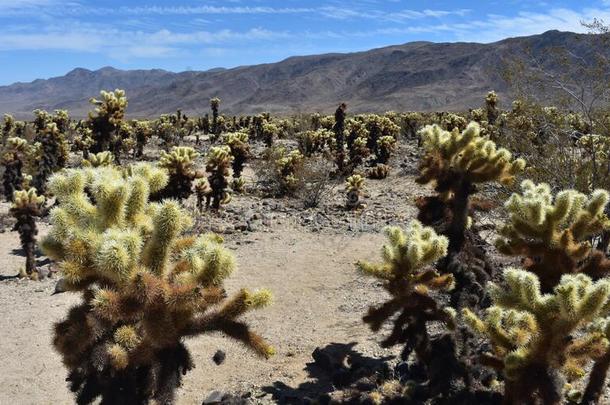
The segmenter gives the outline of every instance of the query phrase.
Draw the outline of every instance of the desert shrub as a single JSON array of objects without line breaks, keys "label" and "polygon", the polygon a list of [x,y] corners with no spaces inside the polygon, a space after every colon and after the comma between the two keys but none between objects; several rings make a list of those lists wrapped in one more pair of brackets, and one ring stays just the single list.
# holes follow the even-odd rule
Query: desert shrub
[{"label": "desert shrub", "polygon": [[[175,201],[167,200],[158,204],[149,203],[149,195],[164,188],[168,180],[166,172],[146,164],[138,164],[123,172],[116,168],[107,167],[66,171],[52,177],[49,187],[60,203],[51,213],[52,229],[41,244],[45,253],[57,263],[63,275],[67,289],[82,292],[81,302],[69,310],[66,318],[55,325],[53,343],[69,372],[68,380],[79,404],[89,404],[101,397],[101,404],[127,403],[132,404],[160,403],[170,404],[184,374],[195,366],[183,339],[217,331],[244,343],[262,356],[268,357],[274,352],[268,344],[239,319],[247,311],[265,306],[271,301],[269,291],[250,292],[244,289],[229,297],[224,292],[223,281],[236,267],[231,253],[222,246],[222,239],[216,235],[184,236],[192,221]],[[91,190],[92,200],[84,189]]]},{"label": "desert shrub", "polygon": [[244,132],[235,132],[226,134],[225,143],[230,149],[231,155],[233,156],[232,167],[234,183],[240,179],[246,162],[250,157],[250,147],[248,134]]},{"label": "desert shrub", "polygon": [[107,166],[111,166],[114,162],[114,158],[111,152],[107,151],[89,155],[88,159],[83,159],[82,163],[81,163],[83,167],[90,167],[94,168]]},{"label": "desert shrub", "polygon": [[275,139],[277,139],[280,133],[280,128],[274,123],[266,121],[262,124],[261,129],[261,133],[260,135],[264,143],[267,147],[271,147]]},{"label": "desert shrub", "polygon": [[392,136],[381,136],[377,141],[377,163],[382,164],[387,164],[396,147],[396,139]]},{"label": "desert shrub", "polygon": [[332,143],[333,132],[325,129],[319,129],[314,131],[308,131],[302,132],[297,135],[300,151],[304,156],[309,157],[324,151],[326,147],[331,145]]},{"label": "desert shrub", "polygon": [[144,153],[144,148],[152,135],[152,129],[149,121],[134,121],[134,132],[136,144],[134,157],[141,158]]},{"label": "desert shrub", "polygon": [[233,160],[230,148],[225,145],[222,146],[212,147],[208,153],[206,165],[206,170],[209,174],[208,181],[211,190],[209,194],[210,202],[208,205],[215,209],[219,209],[222,204],[228,204],[231,200],[231,195],[228,190],[229,186],[229,169]]},{"label": "desert shrub", "polygon": [[292,195],[299,190],[299,174],[302,170],[305,158],[301,152],[297,150],[288,151],[286,147],[282,146],[274,146],[265,151],[263,157],[256,166],[256,173],[260,183],[266,191],[276,196]]},{"label": "desert shrub", "polygon": [[16,220],[14,228],[19,234],[21,245],[26,258],[25,267],[25,276],[32,277],[37,277],[35,256],[36,244],[36,238],[38,231],[36,224],[36,218],[42,216],[45,200],[45,196],[38,196],[34,187],[28,190],[18,190],[14,192],[13,202],[10,209],[10,213]]},{"label": "desert shrub", "polygon": [[302,201],[305,208],[314,208],[319,206],[323,201],[328,199],[333,189],[331,174],[333,170],[333,162],[327,159],[318,157],[319,158],[304,158],[295,175],[296,181],[292,186],[297,197]]},{"label": "desert shrub", "polygon": [[335,112],[334,119],[335,117],[335,122],[333,126],[333,130],[335,137],[334,141],[335,149],[335,157],[337,168],[339,173],[342,173],[344,169],[345,159],[345,125],[347,104],[341,103]]}]

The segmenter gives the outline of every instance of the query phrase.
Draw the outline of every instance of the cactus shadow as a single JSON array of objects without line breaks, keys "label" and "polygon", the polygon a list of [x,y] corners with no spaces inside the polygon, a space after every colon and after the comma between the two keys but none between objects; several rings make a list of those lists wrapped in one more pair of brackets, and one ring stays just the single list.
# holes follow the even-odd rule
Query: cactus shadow
[{"label": "cactus shadow", "polygon": [[394,359],[394,355],[378,358],[365,356],[354,349],[358,342],[349,343],[332,343],[324,347],[315,349],[312,355],[313,361],[306,364],[305,370],[313,381],[304,382],[296,387],[291,387],[280,381],[275,381],[272,386],[263,387],[263,391],[272,395],[272,399],[281,404],[293,405],[312,403],[326,403],[330,398],[330,394],[337,390],[350,389],[369,389],[376,384],[377,380],[381,378],[386,378],[392,373],[387,361]]}]

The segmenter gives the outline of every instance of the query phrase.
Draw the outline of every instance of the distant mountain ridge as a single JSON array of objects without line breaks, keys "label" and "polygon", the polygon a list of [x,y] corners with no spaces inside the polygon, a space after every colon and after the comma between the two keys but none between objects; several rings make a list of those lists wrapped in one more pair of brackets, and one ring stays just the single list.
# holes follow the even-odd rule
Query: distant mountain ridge
[{"label": "distant mountain ridge", "polygon": [[360,52],[291,57],[280,62],[227,69],[217,68],[203,72],[191,71],[176,73],[158,69],[146,70],[123,70],[107,67],[94,71],[77,67],[64,76],[0,87],[0,113],[11,113],[21,118],[30,117],[33,109],[68,109],[74,117],[83,117],[91,109],[87,99],[97,96],[101,90],[125,89],[129,100],[128,115],[132,117],[151,117],[181,109],[188,114],[201,114],[209,111],[209,99],[216,96],[222,99],[221,112],[233,114],[249,114],[267,111],[278,114],[289,114],[303,112],[331,112],[339,102],[348,102],[349,112],[460,110],[480,106],[487,91],[494,89],[502,95],[509,91],[502,75],[505,60],[521,53],[528,47],[536,57],[544,59],[546,51],[557,46],[578,50],[588,46],[590,35],[555,31],[549,31],[539,35],[506,39],[492,44],[415,42]]}]

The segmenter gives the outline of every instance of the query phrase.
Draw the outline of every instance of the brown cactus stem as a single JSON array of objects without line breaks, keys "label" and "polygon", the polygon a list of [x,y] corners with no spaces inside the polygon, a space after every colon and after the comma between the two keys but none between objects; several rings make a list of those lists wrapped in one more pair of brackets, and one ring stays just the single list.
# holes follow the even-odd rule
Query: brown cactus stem
[{"label": "brown cactus stem", "polygon": [[[560,378],[558,378],[557,371],[550,369],[548,365],[542,364],[532,364],[527,369],[522,371],[516,380],[506,382],[504,398],[502,404],[505,405],[528,405],[538,403],[545,405],[562,405],[562,386]],[[536,400],[535,394],[537,394],[538,402]]]},{"label": "brown cactus stem", "polygon": [[453,200],[451,205],[452,217],[451,222],[447,230],[447,236],[449,239],[449,245],[448,249],[449,255],[459,253],[464,245],[465,239],[465,231],[467,226],[469,210],[469,198],[473,191],[473,184],[468,180],[464,178],[459,182],[454,194]]},{"label": "brown cactus stem", "polygon": [[607,374],[610,367],[610,350],[607,350],[605,354],[596,361],[589,376],[589,381],[587,385],[580,404],[583,405],[596,405],[600,403],[600,399],[606,386]]}]

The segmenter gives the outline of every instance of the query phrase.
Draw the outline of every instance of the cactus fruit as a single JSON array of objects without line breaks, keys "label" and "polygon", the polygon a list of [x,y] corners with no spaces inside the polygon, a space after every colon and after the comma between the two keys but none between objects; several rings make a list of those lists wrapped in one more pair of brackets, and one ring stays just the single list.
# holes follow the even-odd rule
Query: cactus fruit
[{"label": "cactus fruit", "polygon": [[261,355],[268,358],[274,350],[239,319],[245,312],[270,304],[269,291],[250,292],[244,289],[227,298],[223,288],[223,281],[235,269],[235,261],[231,253],[223,247],[221,238],[215,235],[183,236],[192,221],[175,201],[167,200],[161,203],[149,203],[149,195],[160,190],[167,184],[168,176],[165,170],[141,163],[124,170],[114,167],[104,167],[67,170],[52,177],[48,186],[58,200],[58,206],[51,211],[52,228],[41,244],[45,253],[57,263],[62,272],[67,290],[82,291],[82,302],[70,310],[67,317],[55,325],[54,344],[69,371],[69,381],[78,403],[87,404],[102,396],[102,403],[173,403],[175,389],[180,385],[181,375],[193,368],[193,361],[183,342],[185,338],[218,331],[245,344]]},{"label": "cactus fruit", "polygon": [[162,151],[158,164],[159,167],[165,169],[169,175],[169,184],[157,195],[153,199],[166,198],[174,198],[180,200],[187,199],[192,192],[193,182],[197,177],[202,177],[202,174],[195,170],[195,160],[200,154],[190,147],[173,147],[170,153]]},{"label": "cactus fruit", "polygon": [[38,231],[36,224],[36,217],[40,217],[43,213],[45,198],[44,196],[38,196],[35,187],[28,190],[19,190],[15,191],[10,213],[17,219],[14,229],[19,233],[21,245],[26,258],[25,271],[27,276],[36,277],[36,262],[35,258],[36,238]]},{"label": "cactus fruit", "polygon": [[610,269],[610,263],[600,257],[599,252],[594,252],[590,242],[591,237],[598,235],[610,228],[610,222],[604,212],[610,198],[605,190],[594,191],[590,196],[571,190],[561,191],[554,197],[548,184],[535,184],[528,179],[521,183],[522,194],[514,193],[505,204],[510,218],[500,232],[501,236],[496,244],[499,251],[507,255],[524,257],[526,269],[534,273],[539,277],[543,292],[550,292],[564,274],[581,272],[595,278],[605,277]]},{"label": "cactus fruit", "polygon": [[229,185],[228,177],[229,175],[229,168],[233,160],[233,156],[231,154],[231,149],[225,145],[211,148],[208,154],[206,166],[206,170],[209,174],[208,178],[208,182],[211,189],[210,197],[211,201],[210,206],[214,209],[219,209],[222,204],[226,204],[230,202],[231,196],[227,189]]},{"label": "cactus fruit", "polygon": [[358,174],[355,174],[347,178],[346,183],[346,208],[352,210],[364,207],[364,205],[361,201],[361,197],[364,195],[364,185],[365,181],[364,177]]},{"label": "cactus fruit", "polygon": [[562,396],[562,375],[570,381],[584,376],[586,364],[606,351],[609,343],[605,335],[591,327],[597,322],[610,314],[610,281],[606,279],[595,282],[585,274],[563,275],[551,294],[542,293],[540,279],[533,273],[519,269],[509,269],[504,272],[506,287],[491,283],[488,288],[494,305],[487,310],[485,317],[481,319],[467,309],[463,310],[464,319],[474,330],[488,337],[494,346],[494,354],[485,355],[485,363],[502,371],[506,378],[504,404],[535,403],[536,396],[545,404],[560,404]]}]

